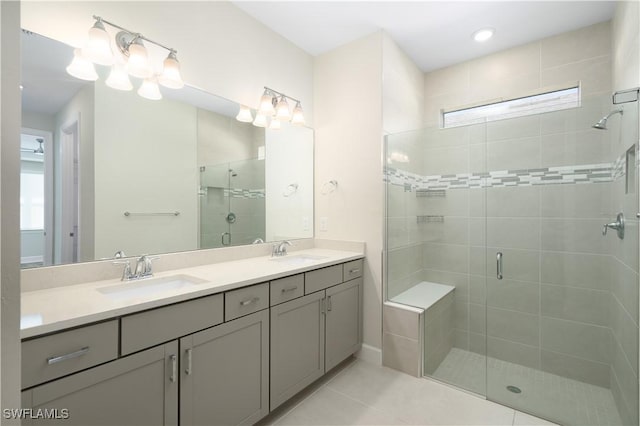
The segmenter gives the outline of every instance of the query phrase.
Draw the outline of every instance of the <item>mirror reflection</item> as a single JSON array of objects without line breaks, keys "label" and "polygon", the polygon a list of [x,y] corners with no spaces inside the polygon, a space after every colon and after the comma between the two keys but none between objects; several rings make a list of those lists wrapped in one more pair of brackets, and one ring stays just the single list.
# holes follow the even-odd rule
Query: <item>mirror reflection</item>
[{"label": "mirror reflection", "polygon": [[132,91],[115,90],[103,84],[107,68],[96,67],[102,78],[94,83],[76,79],[64,71],[73,57],[73,48],[64,44],[24,30],[22,38],[22,65],[21,212],[22,266],[31,267],[130,256],[265,242],[285,239],[313,237],[313,129],[283,124],[280,130],[268,130],[235,120],[240,105],[188,86],[178,90],[162,89],[163,99],[159,101],[144,99]]}]

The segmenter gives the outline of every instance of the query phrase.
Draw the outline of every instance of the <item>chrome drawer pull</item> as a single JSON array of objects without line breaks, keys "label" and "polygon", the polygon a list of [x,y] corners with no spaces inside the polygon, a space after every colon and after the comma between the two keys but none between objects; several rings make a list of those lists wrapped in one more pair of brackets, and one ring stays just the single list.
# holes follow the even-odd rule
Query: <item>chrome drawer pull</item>
[{"label": "chrome drawer pull", "polygon": [[170,381],[172,382],[176,382],[177,378],[177,356],[174,354],[170,356],[170,359],[172,363],[172,372],[170,377]]},{"label": "chrome drawer pull", "polygon": [[358,269],[353,269],[349,270],[349,274],[353,274],[361,272],[360,271],[359,267]]},{"label": "chrome drawer pull", "polygon": [[67,354],[64,355],[47,358],[47,364],[50,365],[71,359],[77,358],[84,355],[89,352],[90,347],[89,346],[85,347],[84,347],[77,351]]},{"label": "chrome drawer pull", "polygon": [[246,306],[255,303],[256,303],[261,299],[258,297],[253,297],[255,298],[248,299],[240,302],[241,307],[242,306]]},{"label": "chrome drawer pull", "polygon": [[281,291],[282,293],[286,293],[291,292],[297,290],[298,286],[292,286],[294,287],[284,288]]},{"label": "chrome drawer pull", "polygon": [[192,349],[190,348],[188,349],[186,349],[187,363],[187,365],[185,369],[185,373],[188,375],[191,375],[192,371]]}]

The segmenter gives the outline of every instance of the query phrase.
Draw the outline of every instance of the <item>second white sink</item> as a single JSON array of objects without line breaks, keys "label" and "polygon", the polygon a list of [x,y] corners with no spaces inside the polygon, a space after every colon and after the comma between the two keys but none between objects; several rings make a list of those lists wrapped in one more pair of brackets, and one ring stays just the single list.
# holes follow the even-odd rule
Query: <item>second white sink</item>
[{"label": "second white sink", "polygon": [[204,283],[206,280],[186,275],[175,275],[166,277],[145,279],[125,282],[121,284],[108,286],[97,289],[98,291],[111,299],[120,301],[153,295],[153,294],[169,290],[173,290],[185,288]]},{"label": "second white sink", "polygon": [[280,257],[275,257],[270,259],[270,261],[273,261],[286,264],[293,266],[302,266],[315,263],[328,257],[322,256],[303,254],[298,255],[288,255]]}]

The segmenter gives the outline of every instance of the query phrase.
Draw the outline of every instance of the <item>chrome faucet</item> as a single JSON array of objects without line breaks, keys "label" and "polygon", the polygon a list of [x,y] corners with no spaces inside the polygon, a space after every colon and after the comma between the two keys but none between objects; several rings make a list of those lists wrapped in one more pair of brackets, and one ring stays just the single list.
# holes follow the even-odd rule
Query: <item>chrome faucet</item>
[{"label": "chrome faucet", "polygon": [[282,241],[282,242],[274,244],[272,250],[272,257],[277,256],[283,256],[287,255],[287,250],[286,246],[292,246],[293,244],[289,241]]},{"label": "chrome faucet", "polygon": [[151,257],[147,255],[143,255],[137,259],[134,277],[137,278],[142,278],[149,277],[153,275],[152,266],[152,261],[159,257]]},{"label": "chrome faucet", "polygon": [[127,260],[113,262],[113,264],[120,265],[124,265],[124,267],[121,278],[121,281],[129,281],[153,276],[152,265],[152,261],[159,257],[151,257],[147,255],[142,255],[136,262],[135,272],[132,273],[131,263]]}]

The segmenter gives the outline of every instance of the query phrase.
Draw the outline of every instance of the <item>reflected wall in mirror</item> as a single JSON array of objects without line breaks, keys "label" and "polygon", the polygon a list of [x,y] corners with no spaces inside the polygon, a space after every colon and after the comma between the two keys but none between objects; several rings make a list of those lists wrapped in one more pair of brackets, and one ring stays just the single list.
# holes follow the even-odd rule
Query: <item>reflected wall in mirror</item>
[{"label": "reflected wall in mirror", "polygon": [[[130,256],[247,244],[255,242],[313,237],[313,130],[305,127],[283,126],[282,130],[267,130],[234,119],[240,105],[188,86],[178,90],[162,89],[164,98],[159,101],[145,100],[132,91],[120,91],[107,87],[102,78],[95,83],[79,80],[67,74],[65,68],[73,56],[73,48],[64,44],[24,30],[22,38],[22,89],[21,211],[22,266],[29,267],[113,258],[120,251]],[[96,67],[104,78],[108,70]]]}]

